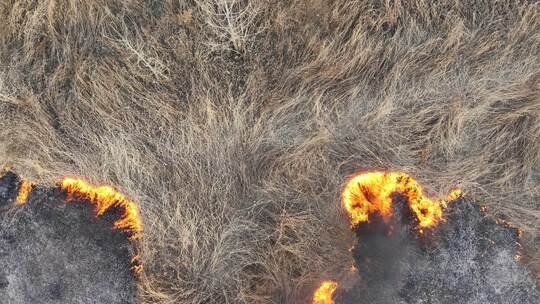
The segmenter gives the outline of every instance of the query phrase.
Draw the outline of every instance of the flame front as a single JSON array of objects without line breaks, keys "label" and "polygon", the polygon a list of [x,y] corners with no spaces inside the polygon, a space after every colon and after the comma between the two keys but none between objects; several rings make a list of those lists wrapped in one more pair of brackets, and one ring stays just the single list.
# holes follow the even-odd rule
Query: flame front
[{"label": "flame front", "polygon": [[20,205],[22,205],[26,203],[28,196],[32,190],[33,186],[34,185],[30,182],[25,180],[22,180],[20,184],[17,197],[16,198],[16,203]]},{"label": "flame front", "polygon": [[134,256],[131,261],[131,270],[135,272],[136,273],[142,273],[144,268],[142,264],[140,254],[139,256],[138,254]]},{"label": "flame front", "polygon": [[109,186],[93,186],[80,179],[70,178],[65,178],[62,182],[61,187],[71,195],[89,200],[96,205],[97,216],[104,214],[110,207],[118,207],[124,210],[122,217],[114,223],[114,228],[135,232],[135,238],[139,235],[136,233],[142,231],[142,222],[137,205]]},{"label": "flame front", "polygon": [[453,189],[448,196],[447,200],[450,201],[454,200],[462,196],[463,196],[463,192],[459,189]]},{"label": "flame front", "polygon": [[[405,173],[397,172],[365,172],[352,177],[346,185],[342,194],[342,202],[350,217],[352,226],[369,220],[369,214],[378,213],[386,220],[392,215],[392,193],[398,193],[405,196],[408,201],[409,207],[413,212],[418,220],[418,224],[420,228],[427,228],[436,225],[442,218],[442,210],[445,205],[445,201],[433,200],[425,196],[421,187],[414,179]],[[461,191],[457,190],[453,190],[450,199],[456,198],[462,195]]]},{"label": "flame front", "polygon": [[323,281],[315,292],[313,296],[313,299],[312,304],[334,304],[334,302],[332,298],[334,293],[338,286],[338,283],[333,281]]}]

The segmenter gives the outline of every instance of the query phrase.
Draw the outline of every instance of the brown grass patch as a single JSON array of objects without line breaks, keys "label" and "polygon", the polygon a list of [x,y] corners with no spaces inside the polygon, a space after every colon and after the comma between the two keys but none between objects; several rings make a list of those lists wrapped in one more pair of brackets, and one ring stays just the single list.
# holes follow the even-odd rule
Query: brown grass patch
[{"label": "brown grass patch", "polygon": [[492,214],[509,220],[523,229],[530,264],[540,269],[538,233],[540,217],[540,6],[522,1],[437,1],[429,6],[426,1],[275,1],[199,0],[183,2],[172,0],[5,0],[0,5],[0,165],[12,165],[25,176],[39,182],[51,182],[67,175],[84,176],[93,182],[112,183],[140,204],[145,224],[143,247],[146,278],[140,286],[147,303],[252,303],[289,302],[311,289],[324,271],[337,272],[350,266],[348,223],[339,207],[339,192],[347,176],[362,169],[402,170],[413,175],[431,195],[442,196],[456,186],[487,206]]}]

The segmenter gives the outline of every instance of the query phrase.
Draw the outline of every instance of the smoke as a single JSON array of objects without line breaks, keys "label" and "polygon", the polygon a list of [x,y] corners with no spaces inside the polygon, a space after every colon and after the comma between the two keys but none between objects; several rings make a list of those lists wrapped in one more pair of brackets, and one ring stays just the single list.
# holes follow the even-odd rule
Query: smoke
[{"label": "smoke", "polygon": [[353,287],[354,291],[344,294],[342,303],[359,303],[363,301],[367,303],[395,303],[399,297],[398,291],[401,283],[405,278],[407,271],[407,266],[413,263],[417,255],[418,243],[414,236],[417,221],[408,207],[407,199],[403,196],[396,194],[393,198],[392,216],[386,222],[380,214],[372,214],[369,222],[362,222],[352,228],[358,239],[357,245],[353,248],[352,253],[360,279],[357,285]]},{"label": "smoke", "polygon": [[371,214],[369,222],[360,223],[352,228],[358,239],[358,244],[351,250],[359,278],[354,285],[337,291],[334,298],[336,303],[352,304],[365,303],[465,303],[540,304],[540,296],[534,280],[528,271],[516,258],[520,248],[519,241],[519,231],[504,223],[499,223],[485,215],[475,203],[461,197],[450,202],[444,212],[444,221],[431,229],[418,230],[416,219],[407,206],[407,200],[403,195],[393,194],[392,217],[386,222],[381,215]]}]

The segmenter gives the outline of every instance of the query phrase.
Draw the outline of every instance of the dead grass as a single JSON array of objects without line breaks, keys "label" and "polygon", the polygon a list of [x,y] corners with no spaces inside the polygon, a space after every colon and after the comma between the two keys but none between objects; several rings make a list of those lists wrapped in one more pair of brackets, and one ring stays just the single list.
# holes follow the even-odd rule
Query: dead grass
[{"label": "dead grass", "polygon": [[144,258],[146,277],[140,285],[145,303],[285,303],[298,301],[312,292],[314,282],[349,268],[351,236],[337,198],[347,176],[359,170],[376,168],[407,171],[417,178],[431,195],[443,195],[456,185],[488,207],[493,215],[506,218],[524,230],[531,264],[539,270],[540,194],[540,6],[522,1],[411,1],[275,1],[201,0],[182,2],[175,0],[4,0],[0,6],[0,165],[11,165],[26,178],[49,183],[69,174],[115,185],[141,205],[145,223]]}]

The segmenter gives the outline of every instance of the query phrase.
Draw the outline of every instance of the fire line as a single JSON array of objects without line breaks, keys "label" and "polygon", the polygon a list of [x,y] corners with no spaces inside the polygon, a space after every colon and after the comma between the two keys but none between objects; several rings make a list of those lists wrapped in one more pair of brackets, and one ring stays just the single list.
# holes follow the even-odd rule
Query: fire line
[{"label": "fire line", "polygon": [[[424,195],[422,188],[412,177],[405,173],[397,172],[365,172],[354,176],[349,180],[344,189],[342,195],[342,202],[349,215],[353,227],[362,222],[369,222],[369,214],[378,213],[387,221],[392,214],[392,194],[397,193],[406,197],[409,207],[413,212],[417,219],[419,228],[427,228],[432,227],[442,220],[442,211],[446,204],[445,200],[433,200]],[[456,189],[452,191],[447,200],[450,201],[462,195],[460,190]]]},{"label": "fire line", "polygon": [[315,292],[313,296],[313,299],[312,304],[334,304],[333,298],[332,298],[334,293],[338,286],[338,283],[333,281],[323,281]]},{"label": "fire line", "polygon": [[16,198],[16,202],[18,205],[22,205],[26,203],[28,196],[32,190],[33,189],[33,185],[30,181],[23,180],[20,184],[17,197]]},{"label": "fire line", "polygon": [[62,189],[68,192],[68,199],[77,198],[86,199],[96,205],[96,215],[99,216],[105,213],[110,207],[117,207],[123,209],[123,216],[114,223],[115,228],[124,230],[134,232],[133,238],[137,238],[143,229],[142,220],[140,216],[139,210],[135,203],[129,200],[123,195],[118,192],[113,188],[109,186],[94,186],[80,179],[70,178],[65,178],[61,184]]}]

